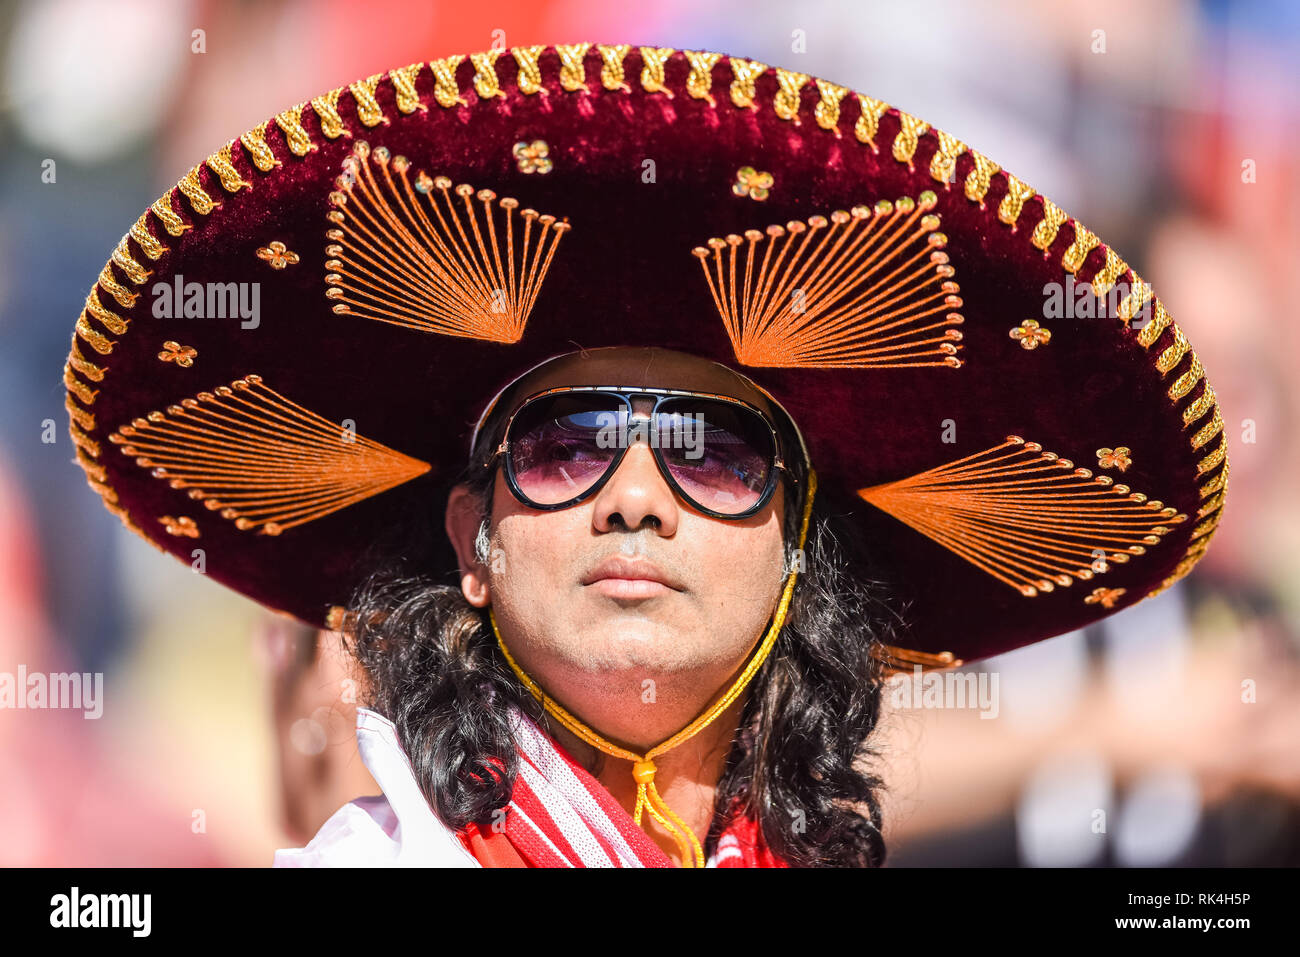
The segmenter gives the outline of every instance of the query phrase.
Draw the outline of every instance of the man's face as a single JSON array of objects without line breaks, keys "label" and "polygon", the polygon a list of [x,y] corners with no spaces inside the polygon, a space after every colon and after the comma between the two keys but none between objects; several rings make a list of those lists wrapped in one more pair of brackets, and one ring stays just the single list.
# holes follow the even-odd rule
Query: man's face
[{"label": "man's face", "polygon": [[[505,642],[521,668],[563,705],[606,734],[645,747],[676,732],[709,704],[743,664],[773,614],[784,582],[782,533],[785,503],[782,484],[762,512],[736,522],[702,515],[673,492],[659,472],[648,444],[631,444],[614,474],[594,496],[570,508],[541,512],[518,502],[508,489],[502,468],[496,469],[488,567],[475,565],[473,542],[479,524],[467,496],[454,495],[448,505],[448,530],[461,557],[463,592],[476,607],[491,605]],[[559,385],[622,385],[687,389],[724,394],[745,400],[771,414],[763,395],[722,367],[701,358],[660,349],[599,349],[566,357],[530,374],[513,392],[507,414],[528,394]],[[627,564],[612,574],[655,576],[664,582],[603,577],[599,567],[612,558]],[[649,403],[635,407],[634,414],[649,413]]]}]

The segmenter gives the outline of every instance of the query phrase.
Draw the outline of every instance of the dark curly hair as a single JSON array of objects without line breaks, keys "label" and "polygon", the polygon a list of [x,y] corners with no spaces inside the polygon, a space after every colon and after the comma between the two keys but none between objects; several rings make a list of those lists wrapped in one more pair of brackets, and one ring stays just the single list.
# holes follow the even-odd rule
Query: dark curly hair
[{"label": "dark curly hair", "polygon": [[[884,782],[868,768],[876,753],[867,743],[878,722],[885,681],[877,652],[900,627],[847,519],[860,500],[838,501],[823,487],[814,500],[801,568],[785,623],[767,660],[752,681],[737,732],[718,784],[712,825],[704,843],[709,855],[734,813],[756,817],[769,850],[790,866],[881,866],[885,857],[880,800]],[[441,512],[408,529],[405,540],[385,548],[349,604],[348,647],[366,673],[366,705],[393,720],[425,798],[443,823],[458,831],[472,822],[484,827],[510,799],[519,764],[507,709],[517,707],[545,729],[551,724],[540,703],[522,686],[500,653],[485,611],[470,606],[453,580],[438,574],[434,557],[444,536]],[[483,451],[499,442],[490,426],[458,481],[481,501],[483,527],[489,527],[495,470],[482,467]],[[787,495],[784,543],[788,571],[796,560],[802,493]],[[800,447],[790,424],[782,423],[783,449]],[[792,477],[802,491],[808,478],[802,465],[792,464]]]}]

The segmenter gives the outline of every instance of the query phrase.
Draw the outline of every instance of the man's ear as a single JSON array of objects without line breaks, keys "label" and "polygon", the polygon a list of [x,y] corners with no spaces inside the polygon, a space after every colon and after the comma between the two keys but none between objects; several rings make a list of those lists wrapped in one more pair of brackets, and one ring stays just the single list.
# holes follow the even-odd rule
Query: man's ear
[{"label": "man's ear", "polygon": [[487,575],[488,569],[478,561],[475,548],[475,543],[481,521],[481,502],[465,485],[457,485],[451,491],[447,503],[445,523],[446,533],[456,552],[460,571],[462,594],[473,607],[483,608],[490,604],[490,588]]}]

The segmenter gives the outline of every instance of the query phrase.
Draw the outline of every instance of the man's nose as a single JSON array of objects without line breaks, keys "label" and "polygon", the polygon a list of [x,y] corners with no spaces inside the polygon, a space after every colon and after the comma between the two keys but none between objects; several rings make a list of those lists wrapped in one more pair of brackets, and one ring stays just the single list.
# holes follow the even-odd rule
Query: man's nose
[{"label": "man's nose", "polygon": [[638,405],[628,424],[629,444],[618,467],[596,496],[593,522],[598,531],[612,531],[620,526],[634,531],[647,524],[657,529],[661,535],[670,536],[675,533],[679,512],[679,506],[676,497],[658,469],[653,452],[643,435],[632,440],[639,427],[645,424],[641,417],[643,409]]}]

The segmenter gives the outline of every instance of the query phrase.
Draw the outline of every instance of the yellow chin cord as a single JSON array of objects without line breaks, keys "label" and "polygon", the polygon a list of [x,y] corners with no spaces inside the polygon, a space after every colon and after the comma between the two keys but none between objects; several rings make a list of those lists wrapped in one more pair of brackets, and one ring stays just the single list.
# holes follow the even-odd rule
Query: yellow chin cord
[{"label": "yellow chin cord", "polygon": [[[505,645],[490,606],[489,617],[499,646],[506,660],[518,678],[543,705],[545,710],[582,741],[612,756],[633,762],[633,776],[637,784],[637,796],[634,819],[640,827],[643,808],[674,838],[680,850],[683,867],[705,867],[703,850],[695,834],[664,802],[654,783],[656,768],[653,759],[685,742],[705,728],[736,700],[762,665],[774,645],[787,613],[797,576],[798,561],[789,574],[779,603],[765,636],[743,671],[727,691],[704,712],[678,733],[641,755],[614,745],[589,728],[550,697],[520,668]],[[799,535],[799,550],[804,547],[817,482],[815,473],[810,469]]]}]

